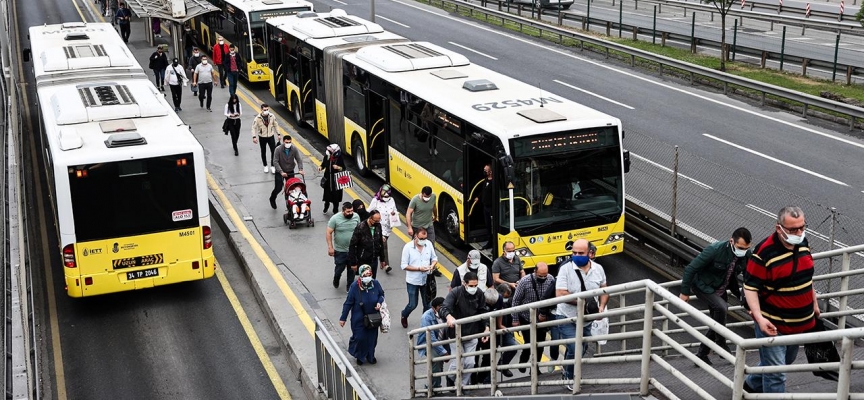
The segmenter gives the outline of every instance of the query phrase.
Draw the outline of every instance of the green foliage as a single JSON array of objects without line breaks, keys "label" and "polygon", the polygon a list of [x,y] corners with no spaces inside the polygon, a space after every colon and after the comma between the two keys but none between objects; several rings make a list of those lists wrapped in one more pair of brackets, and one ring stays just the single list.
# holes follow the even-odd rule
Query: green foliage
[{"label": "green foliage", "polygon": [[864,25],[864,7],[861,7],[856,15],[856,19],[863,27]]}]

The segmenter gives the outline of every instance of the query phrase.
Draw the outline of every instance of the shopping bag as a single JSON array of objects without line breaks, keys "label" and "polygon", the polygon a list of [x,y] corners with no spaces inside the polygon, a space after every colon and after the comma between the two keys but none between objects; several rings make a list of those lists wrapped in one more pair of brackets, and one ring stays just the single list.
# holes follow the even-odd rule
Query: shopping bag
[{"label": "shopping bag", "polygon": [[353,183],[352,177],[350,171],[344,171],[340,172],[334,173],[335,177],[336,189],[340,190],[352,187]]},{"label": "shopping bag", "polygon": [[401,222],[400,217],[398,213],[394,214],[391,214],[389,217],[390,227],[393,228],[398,227],[402,225]]},{"label": "shopping bag", "polygon": [[[603,319],[594,320],[591,325],[591,336],[597,336],[608,335],[609,331],[609,322],[608,318],[601,318]],[[598,345],[605,345],[607,342],[607,340],[597,340]]]},{"label": "shopping bag", "polygon": [[381,303],[381,306],[379,311],[381,315],[382,319],[380,326],[381,333],[388,333],[390,329],[391,323],[391,319],[389,311],[386,301]]}]

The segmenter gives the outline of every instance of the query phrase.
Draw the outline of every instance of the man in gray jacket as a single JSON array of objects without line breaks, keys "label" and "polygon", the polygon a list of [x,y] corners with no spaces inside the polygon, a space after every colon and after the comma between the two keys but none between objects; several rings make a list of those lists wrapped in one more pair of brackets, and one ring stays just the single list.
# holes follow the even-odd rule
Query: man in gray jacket
[{"label": "man in gray jacket", "polygon": [[277,195],[283,191],[284,181],[289,175],[293,175],[295,166],[298,168],[298,173],[305,176],[303,169],[303,164],[298,149],[294,148],[292,144],[292,139],[290,135],[284,135],[282,144],[276,147],[272,158],[275,171],[275,185],[269,199],[272,208],[277,210],[276,199]]}]

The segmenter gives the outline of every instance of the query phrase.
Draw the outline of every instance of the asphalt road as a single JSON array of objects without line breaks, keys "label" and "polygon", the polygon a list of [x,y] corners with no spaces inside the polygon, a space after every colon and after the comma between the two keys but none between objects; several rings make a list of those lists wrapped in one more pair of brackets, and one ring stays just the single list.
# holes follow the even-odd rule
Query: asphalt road
[{"label": "asphalt road", "polygon": [[[35,313],[39,330],[37,341],[43,397],[57,399],[154,399],[273,398],[303,398],[303,393],[290,371],[282,350],[265,319],[237,262],[220,231],[214,230],[213,239],[219,269],[218,278],[166,287],[83,299],[68,298],[63,290],[63,276],[45,179],[42,167],[39,121],[36,108],[22,110],[29,129],[23,133],[24,159],[22,175],[27,185],[25,201],[28,215],[29,269],[34,273]],[[17,4],[17,32],[25,47],[28,26],[82,20],[82,14],[89,19],[92,4],[65,0],[44,0]],[[30,65],[24,64],[27,104],[32,105],[36,102]],[[272,381],[265,364],[275,376],[278,383]],[[241,321],[249,321],[245,330]]]}]

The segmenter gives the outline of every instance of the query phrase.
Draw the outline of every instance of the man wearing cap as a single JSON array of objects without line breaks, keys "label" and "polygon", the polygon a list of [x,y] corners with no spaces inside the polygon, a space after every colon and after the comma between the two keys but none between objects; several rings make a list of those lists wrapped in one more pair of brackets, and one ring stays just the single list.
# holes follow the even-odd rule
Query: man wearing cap
[{"label": "man wearing cap", "polygon": [[485,292],[487,288],[493,287],[493,282],[492,275],[489,271],[487,266],[481,262],[481,253],[477,250],[472,250],[468,253],[468,257],[466,262],[457,267],[456,271],[453,275],[450,286],[450,290],[457,287],[462,286],[465,274],[470,271],[476,273],[479,279],[479,290]]}]

